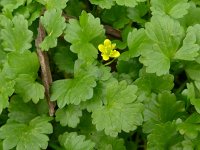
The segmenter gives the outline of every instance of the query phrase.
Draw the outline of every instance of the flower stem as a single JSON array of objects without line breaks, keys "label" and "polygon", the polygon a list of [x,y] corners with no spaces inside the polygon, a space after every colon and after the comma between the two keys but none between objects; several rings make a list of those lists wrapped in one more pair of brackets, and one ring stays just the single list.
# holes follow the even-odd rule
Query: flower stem
[{"label": "flower stem", "polygon": [[108,62],[104,64],[105,66],[109,65],[117,59],[115,57],[114,59],[109,62]]}]

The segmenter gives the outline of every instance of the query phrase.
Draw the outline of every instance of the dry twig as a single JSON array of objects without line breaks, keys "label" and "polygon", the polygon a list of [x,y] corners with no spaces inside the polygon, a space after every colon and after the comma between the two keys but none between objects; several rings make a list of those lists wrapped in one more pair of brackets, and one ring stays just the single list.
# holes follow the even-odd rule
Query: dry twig
[{"label": "dry twig", "polygon": [[37,50],[37,54],[39,58],[39,60],[41,67],[41,74],[43,83],[45,90],[45,96],[47,100],[49,108],[49,115],[52,116],[53,116],[55,111],[54,109],[55,107],[55,103],[51,102],[50,99],[50,86],[52,83],[52,77],[49,64],[49,60],[47,52],[41,50],[41,47],[40,49],[39,44],[44,40],[46,33],[45,35],[45,30],[41,23],[39,23],[38,32],[37,39],[36,37],[35,43]]}]

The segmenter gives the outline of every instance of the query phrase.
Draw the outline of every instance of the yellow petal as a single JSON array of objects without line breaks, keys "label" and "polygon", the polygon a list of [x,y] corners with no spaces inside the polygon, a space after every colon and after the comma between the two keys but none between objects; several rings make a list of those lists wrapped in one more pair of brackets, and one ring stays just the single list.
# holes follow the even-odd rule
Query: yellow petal
[{"label": "yellow petal", "polygon": [[100,55],[104,58],[102,59],[106,61],[109,59],[109,56],[105,54]]},{"label": "yellow petal", "polygon": [[118,51],[114,50],[110,55],[110,57],[115,57],[115,58],[120,56],[120,53]]},{"label": "yellow petal", "polygon": [[112,45],[112,49],[115,49],[116,45],[116,43],[113,43]]},{"label": "yellow petal", "polygon": [[98,45],[98,48],[100,52],[105,52],[105,48],[103,44],[99,44],[101,45]]},{"label": "yellow petal", "polygon": [[106,46],[110,46],[111,45],[111,41],[109,39],[105,39],[104,44]]}]

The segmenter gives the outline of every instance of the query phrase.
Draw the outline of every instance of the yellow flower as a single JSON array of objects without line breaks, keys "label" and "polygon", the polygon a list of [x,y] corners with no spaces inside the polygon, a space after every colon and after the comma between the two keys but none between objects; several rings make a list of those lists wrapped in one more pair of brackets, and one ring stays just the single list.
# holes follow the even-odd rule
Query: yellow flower
[{"label": "yellow flower", "polygon": [[99,50],[102,54],[101,55],[104,61],[105,59],[105,61],[109,60],[110,56],[112,58],[116,58],[120,56],[120,54],[116,49],[115,51],[116,44],[114,43],[113,45],[109,39],[105,39],[104,44],[100,44],[98,47]]}]

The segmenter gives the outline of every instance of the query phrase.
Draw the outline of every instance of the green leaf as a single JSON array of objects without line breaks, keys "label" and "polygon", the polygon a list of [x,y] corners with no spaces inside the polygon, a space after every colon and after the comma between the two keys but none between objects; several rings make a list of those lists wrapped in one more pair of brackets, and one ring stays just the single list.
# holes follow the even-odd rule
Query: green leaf
[{"label": "green leaf", "polygon": [[2,5],[4,10],[8,10],[12,12],[14,10],[23,5],[25,5],[23,4],[27,1],[25,0],[1,0],[0,3],[1,7]]},{"label": "green leaf", "polygon": [[115,80],[115,81],[108,84],[106,89],[105,94],[102,98],[104,105],[100,106],[100,107],[93,111],[92,116],[93,120],[93,124],[95,124],[98,131],[101,130],[105,129],[106,134],[111,136],[116,137],[118,133],[122,130],[126,132],[132,131],[136,129],[138,125],[141,125],[143,118],[142,116],[143,106],[142,104],[135,101],[136,100],[136,96],[135,94],[137,90],[137,87],[133,85],[126,85],[128,84],[124,81],[123,81],[119,83]]},{"label": "green leaf", "polygon": [[87,60],[91,58],[92,56],[92,58],[96,58],[98,53],[97,49],[95,48],[93,44],[89,43],[81,42],[77,42],[76,44],[72,44],[70,48],[71,51],[75,53],[79,53],[78,54],[79,59],[82,59]]},{"label": "green leaf", "polygon": [[200,83],[198,80],[197,82],[196,80],[195,85],[192,83],[188,83],[187,85],[187,89],[184,90],[183,93],[184,94],[189,98],[191,104],[194,105],[195,108],[198,113],[200,113],[200,95],[199,97],[200,93]]},{"label": "green leaf", "polygon": [[118,5],[124,5],[128,7],[136,7],[134,6],[138,5],[138,3],[147,1],[145,0],[115,0]]},{"label": "green leaf", "polygon": [[25,74],[23,74],[19,76],[18,77],[16,80],[15,88],[15,92],[21,96],[23,98],[24,102],[28,102],[28,101],[32,100],[35,104],[38,103],[39,100],[44,98],[44,94],[45,90],[43,86],[43,85],[39,84],[41,83],[36,82],[34,78],[29,75]]},{"label": "green leaf", "polygon": [[100,19],[98,18],[94,18],[89,12],[88,14],[84,11],[83,11],[79,19],[79,21],[74,19],[70,19],[68,24],[67,25],[65,33],[65,40],[71,43],[72,45],[70,49],[75,53],[77,53],[79,58],[84,60],[86,58],[97,58],[98,50],[94,47],[96,46],[97,48],[97,45],[94,46],[92,42],[96,40],[99,41],[98,37],[101,40],[104,35],[105,32],[102,25],[100,23]]},{"label": "green leaf", "polygon": [[[192,27],[192,26],[187,29],[187,33],[185,39],[183,41],[183,45],[176,53],[174,57],[176,59],[187,60],[191,61],[196,59],[195,58],[199,55],[198,50],[199,52],[199,45],[195,43],[197,43],[197,38],[199,38],[200,41],[200,32],[197,30],[196,32],[196,28],[199,28],[200,30],[200,26],[198,26]],[[199,33],[199,37],[197,37],[196,36],[197,33]]]},{"label": "green leaf", "polygon": [[35,0],[40,3],[41,3],[41,4],[46,6],[47,10],[55,9],[60,10],[65,8],[66,7],[66,3],[70,0],[61,0],[57,1],[53,0]]},{"label": "green leaf", "polygon": [[[198,135],[200,130],[200,125],[199,127],[200,119],[200,115],[197,113],[193,113],[192,115],[187,118],[184,122],[180,123],[178,123],[178,128],[179,132],[183,135],[185,135],[191,139],[193,139],[197,138]],[[177,121],[179,122],[182,120]]]},{"label": "green leaf", "polygon": [[103,131],[96,131],[96,129],[94,125],[93,126],[92,121],[90,113],[83,111],[83,116],[81,117],[81,121],[78,126],[77,128],[79,132],[79,134],[83,134],[85,135],[87,139],[89,139],[94,142],[96,143],[95,149],[102,150],[125,150],[124,141],[122,138],[114,137],[113,137],[106,135],[105,134]]},{"label": "green leaf", "polygon": [[189,78],[196,81],[200,81],[200,64],[195,62],[188,62],[185,67],[185,70]]},{"label": "green leaf", "polygon": [[99,150],[124,150],[126,149],[124,145],[124,140],[120,138],[115,137],[111,137],[104,134],[104,132],[94,132],[96,133],[92,133],[91,138],[91,140],[95,142],[96,143],[96,147],[95,148]]},{"label": "green leaf", "polygon": [[156,74],[143,73],[140,77],[136,79],[134,83],[138,86],[139,90],[142,90],[140,91],[149,93],[153,92],[156,93],[160,93],[165,91],[169,91],[173,89],[174,83],[173,84],[174,77],[172,75],[168,74],[169,75],[156,76]]},{"label": "green leaf", "polygon": [[4,61],[5,63],[6,58],[6,54],[3,50],[3,47],[2,49],[0,45],[0,71],[2,69],[3,65]]},{"label": "green leaf", "polygon": [[200,54],[198,53],[199,49],[199,45],[195,44],[184,44],[177,52],[175,55],[174,59],[175,57],[175,59],[188,60],[190,61],[195,60],[195,56],[196,57]]},{"label": "green leaf", "polygon": [[200,13],[200,8],[195,5],[191,5],[189,9],[188,10],[188,14],[184,16],[183,20],[182,21],[183,25],[187,27],[192,26],[196,24],[199,24],[200,23],[200,19],[198,14]]},{"label": "green leaf", "polygon": [[9,104],[8,99],[9,101],[9,96],[11,96],[14,92],[14,88],[15,82],[11,80],[6,79],[5,75],[2,73],[0,73],[0,114],[1,114],[3,109],[7,107],[8,107]]},{"label": "green leaf", "polygon": [[47,51],[50,48],[56,47],[57,45],[57,39],[63,32],[66,26],[65,22],[65,18],[63,17],[62,16],[62,11],[60,10],[53,9],[45,11],[44,17],[43,15],[41,18],[41,22],[47,32],[47,35],[43,41],[40,45],[40,46],[42,49]]},{"label": "green leaf", "polygon": [[65,39],[69,42],[73,44],[77,42],[86,42],[86,43],[91,41],[105,32],[102,25],[100,23],[100,19],[98,18],[93,18],[95,17],[91,15],[93,14],[87,13],[84,10],[79,18],[79,23],[78,21],[74,19],[70,19],[69,21],[69,25],[68,23],[67,26],[65,34]]},{"label": "green leaf", "polygon": [[82,103],[81,102],[81,106],[82,106],[88,110],[88,112],[96,111],[94,110],[96,109],[100,106],[103,105],[102,99],[103,99],[102,95],[104,90],[102,89],[104,89],[103,85],[99,83],[94,89],[94,93],[92,98]]},{"label": "green leaf", "polygon": [[61,0],[57,1],[53,0],[49,0],[46,2],[46,6],[47,10],[51,9],[55,9],[54,8],[58,10],[60,9],[64,9],[66,6],[66,2],[67,4],[68,0]]},{"label": "green leaf", "polygon": [[147,67],[146,69],[147,73],[156,73],[156,75],[160,76],[166,74],[170,73],[169,72],[170,66],[170,59],[162,53],[160,47],[159,49],[158,45],[152,45],[151,49],[149,46],[145,48],[142,52],[142,56],[140,58],[140,62],[141,62]]},{"label": "green leaf", "polygon": [[[24,16],[28,21],[29,26],[32,25],[32,24],[35,20],[41,16],[41,13],[42,5],[38,4],[40,3],[34,2],[27,2],[30,0],[27,0],[26,5],[18,8],[15,12],[15,16],[16,14],[19,15],[19,14]],[[36,29],[35,32],[36,34]]]},{"label": "green leaf", "polygon": [[124,150],[126,149],[124,139],[122,138],[116,137],[112,137],[107,135],[102,131],[94,131],[96,132],[91,132],[89,136],[92,141],[96,143],[96,144],[95,148],[99,150]]},{"label": "green leaf", "polygon": [[[91,76],[87,76],[81,76],[77,78],[73,79],[58,80],[58,81],[53,82],[52,89],[51,101],[56,101],[57,99],[57,103],[59,108],[63,108],[66,104],[73,104],[78,105],[81,101],[85,101],[93,97],[93,87],[97,86],[96,85],[95,78]],[[78,92],[78,96],[77,94]]]},{"label": "green leaf", "polygon": [[141,49],[142,45],[146,39],[146,37],[145,30],[143,29],[138,29],[140,30],[134,29],[133,30],[133,31],[128,34],[128,36],[127,41],[129,50],[128,52],[129,58],[136,57],[138,57],[140,54]]},{"label": "green leaf", "polygon": [[[129,23],[129,20],[127,16],[127,7],[115,5],[116,6],[114,6],[110,9],[108,9],[104,11],[103,12],[101,16],[103,22],[105,22],[105,23],[113,25],[114,28],[118,28],[118,29],[122,28],[127,24]],[[117,45],[119,45],[118,42]]]},{"label": "green leaf", "polygon": [[[120,59],[118,60],[117,65],[117,69],[118,73],[122,74],[129,75],[133,78],[133,80],[137,79],[139,75],[139,70],[140,70],[142,66],[139,62],[138,58],[131,58],[133,59],[129,59],[125,61]],[[133,66],[135,67],[132,67]],[[132,81],[131,82],[132,84]]]},{"label": "green leaf", "polygon": [[68,15],[73,16],[77,18],[79,17],[82,11],[85,6],[82,1],[76,0],[71,1],[73,0],[69,0],[67,4],[67,7],[65,9]]},{"label": "green leaf", "polygon": [[7,19],[3,20],[7,22],[8,23],[4,23],[4,26],[0,33],[0,40],[1,38],[3,42],[2,43],[3,46],[5,51],[17,51],[21,53],[31,48],[31,43],[33,34],[32,31],[28,30],[28,21],[21,15],[17,15],[19,16],[16,16],[11,20]]},{"label": "green leaf", "polygon": [[196,150],[200,149],[200,146],[199,137],[195,138],[196,139],[191,140],[186,137],[185,138],[184,142],[183,140],[182,143],[183,148],[182,149],[187,150],[191,150],[198,149]]},{"label": "green leaf", "polygon": [[17,96],[13,96],[10,101],[11,101],[8,108],[9,112],[8,116],[9,116],[8,122],[13,122],[13,121],[21,123],[27,123],[39,115],[48,114],[48,108],[47,104],[45,100],[42,100],[44,101],[37,104],[37,105],[31,102],[25,103],[22,99],[21,97]]},{"label": "green leaf", "polygon": [[181,27],[179,23],[167,16],[153,16],[150,22],[146,24],[146,33],[150,41],[145,44],[141,53],[140,61],[147,67],[146,69],[148,73],[155,73],[160,76],[161,75],[166,74],[169,72],[170,64],[170,60],[174,55],[176,51],[179,47],[182,37],[183,39],[184,33],[183,28]]},{"label": "green leaf", "polygon": [[168,56],[168,57],[173,56],[173,55],[175,51],[179,46],[180,42],[184,35],[184,33],[183,29],[180,25],[179,22],[176,21],[167,16],[154,16],[151,18],[151,22],[150,22],[145,25],[146,29],[146,33],[150,40],[151,39],[153,41],[160,47],[164,54]]},{"label": "green leaf", "polygon": [[200,26],[194,25],[196,26],[191,26],[187,28],[185,39],[183,41],[183,45],[188,44],[195,44],[196,43],[198,38],[199,38],[198,35],[198,27]]},{"label": "green leaf", "polygon": [[110,9],[114,4],[115,1],[118,5],[120,5],[130,7],[136,7],[134,6],[138,5],[138,3],[146,1],[147,0],[90,0],[91,3],[97,5],[98,5],[102,8]]},{"label": "green leaf", "polygon": [[19,123],[8,123],[4,125],[0,128],[0,139],[3,139],[3,149],[11,149],[15,147],[16,147],[16,150],[32,150],[45,149],[47,148],[49,137],[45,134],[49,134],[53,132],[53,130],[52,125],[47,121],[50,121],[49,117],[36,117],[30,121],[28,125],[27,124]]},{"label": "green leaf", "polygon": [[[146,29],[146,33],[149,38],[160,46],[163,46],[164,48],[160,47],[167,56],[171,56],[174,52],[174,48],[175,50],[179,47],[180,41],[183,38],[184,34],[183,28],[180,26],[179,22],[176,21],[167,16],[154,16],[151,18],[151,22],[150,22],[145,25]],[[167,48],[171,48],[168,50],[167,52]]]},{"label": "green leaf", "polygon": [[67,47],[59,47],[61,48],[57,48],[54,56],[54,61],[58,67],[61,71],[65,71],[65,72],[73,74],[74,72],[74,65],[75,61],[77,58],[78,57],[67,48],[69,47],[65,48]]},{"label": "green leaf", "polygon": [[3,141],[0,140],[0,149],[4,150],[3,149]]},{"label": "green leaf", "polygon": [[48,2],[45,0],[34,0],[37,2],[43,5],[44,5]]},{"label": "green leaf", "polygon": [[149,133],[155,128],[155,124],[164,123],[165,123],[168,121],[172,121],[183,115],[184,111],[185,111],[184,107],[184,103],[181,101],[176,101],[176,98],[174,94],[170,94],[170,93],[165,92],[161,94],[160,93],[156,99],[156,97],[151,99],[147,102],[145,104],[144,117],[144,121],[143,130],[145,133]]},{"label": "green leaf", "polygon": [[9,53],[8,56],[7,61],[8,59],[8,66],[4,68],[7,75],[12,78],[16,77],[21,74],[25,74],[29,75],[33,77],[37,77],[37,72],[39,68],[39,63],[37,55],[35,52],[25,51],[24,53],[20,53],[14,52]]},{"label": "green leaf", "polygon": [[70,127],[75,128],[78,124],[80,122],[80,118],[82,115],[82,111],[80,107],[75,105],[69,105],[61,109],[58,109],[56,112],[56,121],[59,121],[62,126],[66,126],[66,125]]},{"label": "green leaf", "polygon": [[[51,98],[52,101],[57,101],[59,108],[63,108],[66,104],[73,104],[77,105],[81,102],[83,102],[87,101],[93,97],[93,88],[96,87],[96,82],[97,80],[101,81],[105,81],[109,79],[111,77],[110,68],[108,67],[102,66],[98,67],[94,65],[96,64],[86,63],[87,62],[81,60],[77,60],[75,64],[74,71],[74,78],[72,79],[68,79],[60,80],[53,82],[52,88],[51,89],[52,93]],[[78,95],[76,94],[79,93]]]},{"label": "green leaf", "polygon": [[91,142],[93,141],[87,140],[86,140],[84,135],[77,135],[77,133],[75,132],[70,132],[72,133],[65,132],[65,133],[59,136],[59,141],[61,145],[65,148],[65,150],[92,150],[94,148],[95,144],[96,143]]},{"label": "green leaf", "polygon": [[144,2],[143,3],[139,3],[136,7],[131,7],[127,9],[127,14],[128,18],[129,18],[134,22],[136,22],[143,25],[143,23],[147,22],[146,21],[143,17],[147,14],[149,10],[149,6]]},{"label": "green leaf", "polygon": [[74,75],[75,77],[79,77],[81,75],[86,75],[95,77],[97,80],[101,81],[105,81],[109,79],[113,75],[110,72],[111,68],[103,65],[101,65],[97,67],[96,64],[97,66],[96,62],[88,62],[80,60],[77,60],[75,63],[74,71]]},{"label": "green leaf", "polygon": [[190,4],[189,5],[188,0],[152,0],[151,3],[151,10],[153,15],[160,14],[158,15],[162,14],[166,14],[176,19],[181,18],[188,13],[188,8],[189,10]]},{"label": "green leaf", "polygon": [[112,0],[90,0],[91,3],[99,6],[102,8],[109,9],[114,5],[114,1]]},{"label": "green leaf", "polygon": [[176,146],[178,146],[179,142],[181,142],[183,137],[179,135],[177,131],[176,132],[176,127],[175,123],[168,122],[164,124],[161,124],[155,125],[155,128],[149,136],[148,134],[148,138],[147,149],[150,150],[162,150],[173,149],[177,149]]}]

